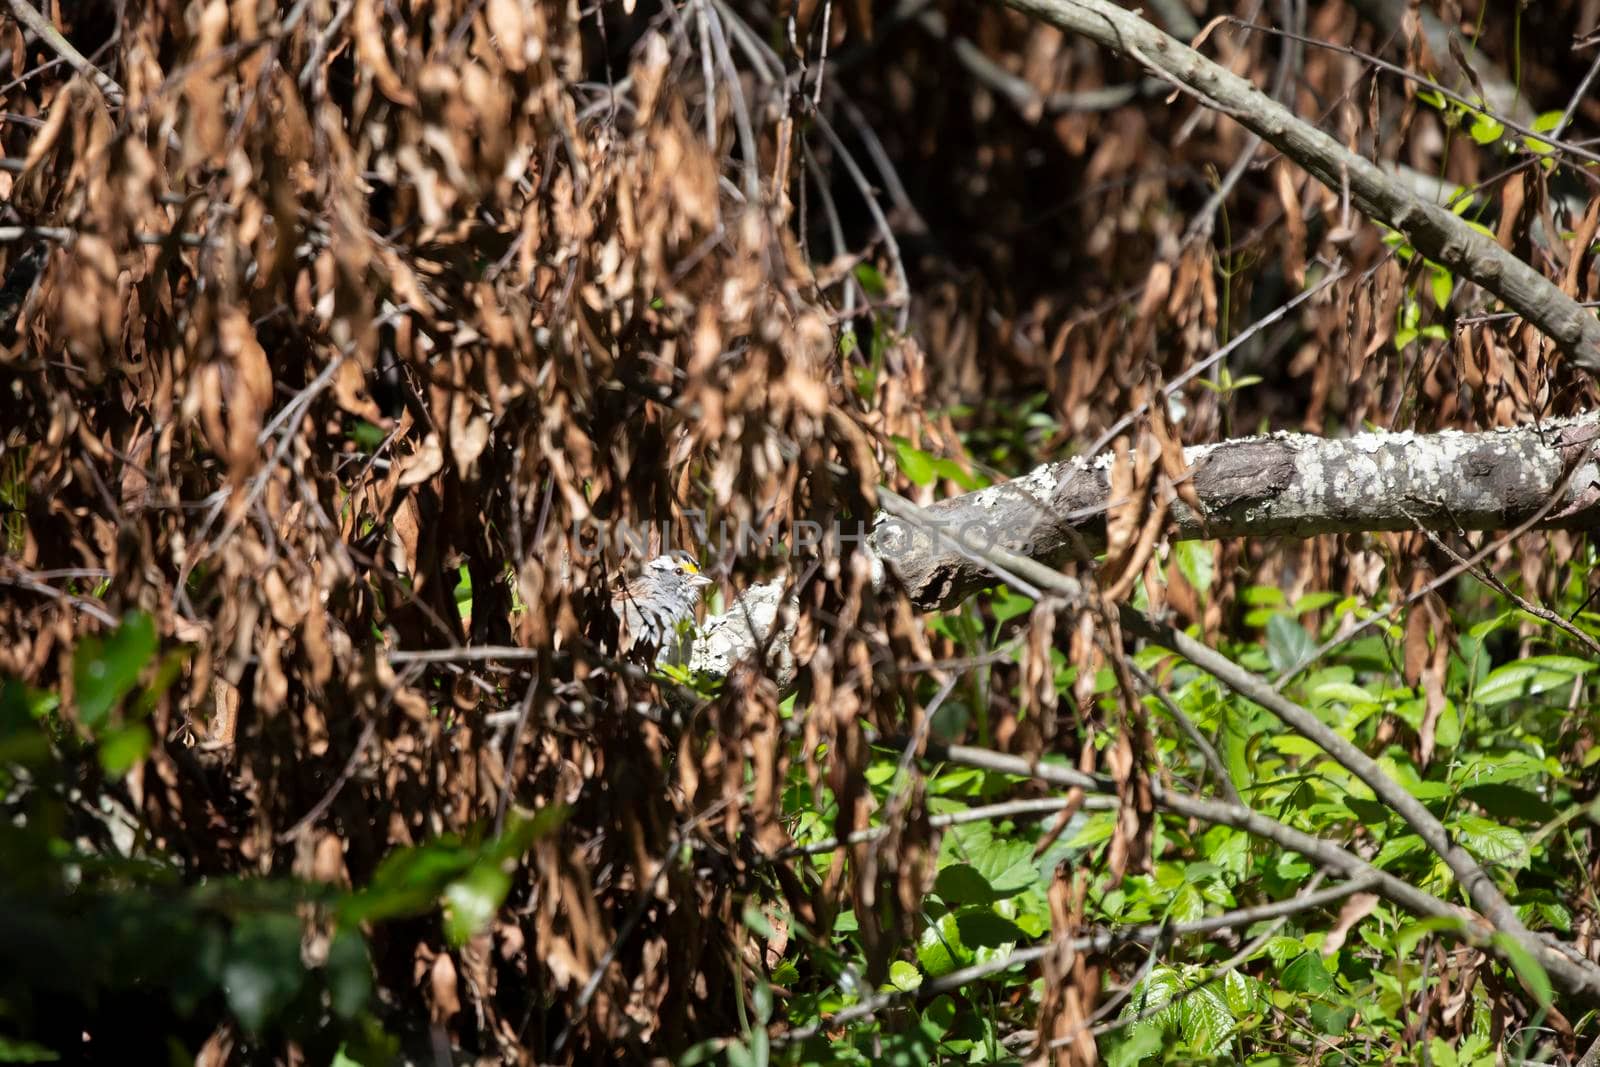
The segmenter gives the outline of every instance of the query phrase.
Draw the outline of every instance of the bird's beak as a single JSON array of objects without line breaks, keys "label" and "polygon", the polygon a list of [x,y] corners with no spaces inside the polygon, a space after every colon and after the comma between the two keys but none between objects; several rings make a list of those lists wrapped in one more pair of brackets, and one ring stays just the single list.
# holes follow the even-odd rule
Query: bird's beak
[{"label": "bird's beak", "polygon": [[691,576],[691,585],[697,587],[713,584],[713,579],[703,574],[695,574]]}]

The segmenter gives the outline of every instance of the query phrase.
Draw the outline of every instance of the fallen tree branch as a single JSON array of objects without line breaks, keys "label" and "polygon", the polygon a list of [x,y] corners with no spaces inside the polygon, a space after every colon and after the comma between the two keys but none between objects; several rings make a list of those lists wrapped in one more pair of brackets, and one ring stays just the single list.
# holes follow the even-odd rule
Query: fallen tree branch
[{"label": "fallen tree branch", "polygon": [[[1600,436],[1600,413],[1539,425],[1466,434],[1367,433],[1337,440],[1285,433],[1192,447],[1184,451],[1205,516],[1195,516],[1179,499],[1172,500],[1170,537],[1184,539],[1411,530],[1421,525],[1448,531],[1494,530],[1517,526],[1550,509],[1535,525],[1548,528],[1591,526],[1600,520],[1600,465],[1582,455]],[[888,566],[920,610],[945,609],[996,580],[988,557],[961,546],[998,547],[1047,565],[1042,573],[1057,578],[1052,567],[1083,549],[1097,550],[1103,541],[1104,513],[1110,502],[1109,457],[1044,465],[1021,477],[896,516],[890,499],[874,525],[868,546],[877,561]],[[781,684],[793,674],[782,580],[749,587],[726,611],[705,621],[689,664],[694,671],[719,677],[763,649]],[[929,523],[948,536],[935,536],[914,524]]]},{"label": "fallen tree branch", "polygon": [[1273,145],[1333,191],[1347,189],[1361,212],[1398,230],[1423,255],[1472,280],[1522,314],[1582,368],[1600,372],[1600,321],[1538,272],[1443,208],[1420,199],[1373,164],[1306,122],[1243,79],[1196,52],[1128,10],[1104,0],[1002,0],[1008,6],[1064,30],[1080,34],[1127,55],[1160,76],[1168,78],[1212,108],[1224,112]]}]

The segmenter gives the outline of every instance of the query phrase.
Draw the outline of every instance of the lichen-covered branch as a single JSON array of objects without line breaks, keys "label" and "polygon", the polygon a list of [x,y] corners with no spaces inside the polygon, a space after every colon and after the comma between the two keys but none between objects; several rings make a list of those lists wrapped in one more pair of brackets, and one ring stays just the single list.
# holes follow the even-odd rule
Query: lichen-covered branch
[{"label": "lichen-covered branch", "polygon": [[[1339,440],[1284,433],[1191,447],[1184,452],[1204,515],[1196,515],[1173,494],[1169,535],[1177,539],[1313,535],[1409,529],[1418,525],[1443,532],[1507,529],[1527,520],[1560,495],[1538,525],[1547,528],[1594,526],[1600,519],[1600,468],[1594,449],[1600,438],[1600,413],[1572,419],[1478,433],[1366,433]],[[932,504],[922,512],[935,531],[880,514],[869,541],[870,550],[924,611],[948,607],[994,581],[991,569],[976,553],[962,551],[961,545],[998,547],[1050,565],[1102,549],[1109,498],[1109,456],[1044,465],[1013,481]],[[691,662],[696,669],[721,676],[771,635],[780,616],[783,583],[768,583],[748,590],[728,612],[708,620]],[[781,676],[789,672],[785,635],[768,642]]]}]

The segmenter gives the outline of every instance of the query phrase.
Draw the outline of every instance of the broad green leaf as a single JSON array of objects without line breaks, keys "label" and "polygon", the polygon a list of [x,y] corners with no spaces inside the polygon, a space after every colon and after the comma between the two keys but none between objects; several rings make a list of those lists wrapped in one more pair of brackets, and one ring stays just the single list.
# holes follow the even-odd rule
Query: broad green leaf
[{"label": "broad green leaf", "polygon": [[920,486],[931,484],[935,476],[933,458],[926,453],[914,447],[902,439],[897,438],[895,442],[899,469],[904,476],[913,483]]},{"label": "broad green leaf", "polygon": [[104,638],[88,637],[82,641],[74,656],[74,689],[80,720],[92,732],[105,723],[111,711],[137,683],[140,673],[155,655],[157,644],[154,623],[148,615],[140,612],[129,612],[114,632]]},{"label": "broad green leaf", "polygon": [[1487,782],[1482,784],[1467,786],[1461,790],[1463,796],[1483,808],[1490,817],[1501,819],[1515,819],[1537,823],[1549,822],[1558,816],[1554,806],[1532,791],[1512,784],[1500,782]]},{"label": "broad green leaf", "polygon": [[939,978],[972,962],[972,953],[962,942],[955,913],[947,913],[936,922],[925,928],[919,939],[917,950],[918,961],[924,974],[931,978]]},{"label": "broad green leaf", "polygon": [[1024,932],[1010,920],[985,907],[972,906],[960,909],[956,914],[958,930],[962,944],[971,948],[998,948],[1026,940]]},{"label": "broad green leaf", "polygon": [[[957,1010],[954,1000],[947,994],[941,994],[924,1008],[921,1015],[922,1024],[933,1029],[937,1037],[951,1032],[956,1022]],[[919,974],[919,984],[922,979]]]},{"label": "broad green leaf", "polygon": [[1251,585],[1241,591],[1239,595],[1239,601],[1247,606],[1256,607],[1281,607],[1287,602],[1283,590],[1276,586],[1262,585]]},{"label": "broad green leaf", "polygon": [[956,863],[942,868],[937,874],[934,886],[934,893],[947,904],[953,907],[965,904],[988,904],[1000,898],[983,874],[970,864]]},{"label": "broad green leaf", "polygon": [[247,1031],[259,1033],[298,993],[305,976],[300,954],[301,923],[294,915],[276,913],[243,915],[235,927],[221,974],[221,984],[231,1010]]},{"label": "broad green leaf", "polygon": [[1291,611],[1297,617],[1312,611],[1318,610],[1338,602],[1340,598],[1337,594],[1328,592],[1312,592],[1304,595],[1297,599],[1292,606]]},{"label": "broad green leaf", "polygon": [[1352,705],[1378,704],[1377,698],[1366,689],[1350,682],[1326,682],[1311,688],[1306,695],[1308,704],[1313,707],[1335,702]]},{"label": "broad green leaf", "polygon": [[1316,651],[1317,643],[1294,618],[1283,614],[1276,614],[1267,622],[1267,648],[1269,658],[1275,671],[1281,673],[1304,665]]},{"label": "broad green leaf", "polygon": [[1487,145],[1499,140],[1504,134],[1505,129],[1502,123],[1486,115],[1480,114],[1474,116],[1473,120],[1469,128],[1469,134],[1478,145]]},{"label": "broad green leaf", "polygon": [[372,990],[371,968],[365,940],[358,930],[341,927],[336,933],[330,944],[326,967],[330,1004],[334,1014],[343,1019],[352,1019],[368,1005]]},{"label": "broad green leaf", "polygon": [[1171,920],[1178,923],[1194,922],[1205,915],[1205,902],[1198,889],[1193,884],[1185,884],[1173,895],[1169,912]]},{"label": "broad green leaf", "polygon": [[464,876],[450,883],[443,892],[445,929],[451,945],[461,946],[486,929],[503,901],[511,883],[510,876],[495,863],[479,861]]},{"label": "broad green leaf", "polygon": [[1492,705],[1535,696],[1550,691],[1570,687],[1573,678],[1594,669],[1594,663],[1563,656],[1541,656],[1507,664],[1494,670],[1473,695],[1479,705]]},{"label": "broad green leaf", "polygon": [[1522,834],[1513,828],[1483,817],[1469,814],[1460,816],[1449,827],[1463,846],[1477,858],[1486,863],[1512,863],[1521,860],[1515,865],[1522,866],[1528,861],[1524,853],[1525,841]]},{"label": "broad green leaf", "polygon": [[1011,896],[1035,884],[1039,877],[1034,863],[1031,844],[1020,840],[995,839],[972,852],[972,865],[988,884],[997,898]]},{"label": "broad green leaf", "polygon": [[1209,595],[1215,576],[1215,566],[1214,543],[1203,541],[1184,541],[1176,543],[1172,551],[1180,572],[1188,584],[1203,598]]},{"label": "broad green leaf", "polygon": [[1279,980],[1280,986],[1286,990],[1320,995],[1333,989],[1335,984],[1333,976],[1329,973],[1320,954],[1313,952],[1304,952],[1283,968]]},{"label": "broad green leaf", "polygon": [[1199,987],[1177,1003],[1180,1030],[1185,1040],[1195,1049],[1208,1056],[1218,1056],[1224,1051],[1236,1025],[1227,1003],[1215,984],[1208,984]]},{"label": "broad green leaf", "polygon": [[1451,916],[1433,916],[1404,926],[1396,934],[1394,940],[1396,953],[1401,957],[1409,956],[1422,939],[1434,933],[1447,931],[1456,934],[1463,934],[1468,930],[1464,920]]},{"label": "broad green leaf", "polygon": [[1560,124],[1565,112],[1561,110],[1551,110],[1539,114],[1529,126],[1537,133],[1545,133],[1553,130]]},{"label": "broad green leaf", "polygon": [[989,607],[992,615],[997,623],[1003,623],[1032,611],[1035,603],[1032,598],[1013,592],[1003,586],[991,597]]},{"label": "broad green leaf", "polygon": [[902,992],[911,992],[919,988],[923,980],[922,974],[915,965],[903,960],[896,960],[890,965],[889,976],[889,981],[892,986]]},{"label": "broad green leaf", "polygon": [[127,726],[109,728],[103,731],[98,748],[98,759],[107,776],[114,780],[120,779],[133,767],[147,756],[153,744],[153,739],[149,730],[143,723],[134,723]]}]

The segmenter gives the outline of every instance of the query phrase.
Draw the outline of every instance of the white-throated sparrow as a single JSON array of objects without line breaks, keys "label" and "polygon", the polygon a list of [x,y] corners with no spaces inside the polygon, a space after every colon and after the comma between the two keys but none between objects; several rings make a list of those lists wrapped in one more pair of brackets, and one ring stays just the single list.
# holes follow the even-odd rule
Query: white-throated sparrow
[{"label": "white-throated sparrow", "polygon": [[693,619],[702,588],[712,582],[685,553],[672,553],[651,559],[633,576],[627,579],[612,597],[612,607],[620,622],[619,651],[630,658],[654,665],[663,650],[677,650],[680,624]]}]

